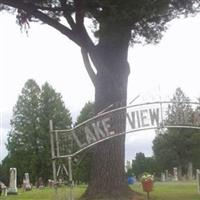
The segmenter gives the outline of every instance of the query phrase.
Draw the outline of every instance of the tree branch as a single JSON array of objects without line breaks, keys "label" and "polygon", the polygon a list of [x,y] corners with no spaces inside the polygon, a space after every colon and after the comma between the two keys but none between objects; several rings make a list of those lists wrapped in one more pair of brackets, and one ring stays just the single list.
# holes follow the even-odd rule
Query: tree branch
[{"label": "tree branch", "polygon": [[37,18],[43,22],[51,26],[59,31],[70,39],[74,42],[81,47],[85,47],[85,45],[81,39],[80,39],[79,35],[75,33],[71,30],[65,26],[54,19],[53,19],[47,15],[40,11],[35,8],[32,4],[26,3],[22,3],[17,1],[5,0],[0,0],[0,3],[19,9],[21,9]]},{"label": "tree branch", "polygon": [[75,18],[76,24],[75,31],[77,31],[80,35],[80,39],[84,41],[85,43],[86,49],[90,51],[93,49],[94,45],[94,44],[91,39],[87,32],[87,31],[84,25],[84,16],[85,14],[83,2],[85,0],[74,0],[75,4]]},{"label": "tree branch", "polygon": [[88,53],[84,48],[81,48],[82,57],[84,62],[85,67],[93,84],[95,87],[96,78],[96,74],[95,74],[93,69],[92,68],[89,58]]},{"label": "tree branch", "polygon": [[[0,0],[0,3],[14,8],[23,10],[29,14],[31,17],[31,15],[52,27],[56,29],[66,36],[71,40],[77,44],[79,46],[84,48],[88,51],[92,51],[90,50],[93,49],[94,45],[85,28],[83,22],[84,17],[82,14],[81,18],[81,22],[79,19],[78,21],[80,21],[76,24],[69,13],[67,13],[66,17],[68,22],[72,29],[72,30],[60,23],[56,20],[43,13],[41,10],[45,10],[47,8],[45,7],[38,7],[36,6],[32,3],[25,3],[21,1],[7,0]],[[60,7],[58,7],[54,9],[58,9],[61,12]],[[49,9],[51,10],[50,6]],[[81,24],[81,26],[78,25]]]},{"label": "tree branch", "polygon": [[76,25],[72,17],[70,12],[69,11],[69,5],[66,5],[66,0],[60,0],[60,3],[63,10],[63,14],[65,18],[70,26],[72,30],[74,30]]},{"label": "tree branch", "polygon": [[59,11],[63,11],[63,8],[61,7],[51,7],[41,6],[37,6],[30,3],[31,5],[35,7],[35,9],[38,9],[44,11],[50,11],[54,12]]},{"label": "tree branch", "polygon": [[76,12],[75,17],[76,23],[78,27],[79,28],[81,29],[83,25],[84,21],[84,17],[83,6],[83,0],[74,0],[75,2],[75,6]]},{"label": "tree branch", "polygon": [[75,30],[76,25],[71,15],[68,13],[64,11],[64,16],[71,27],[73,31],[74,30]]}]

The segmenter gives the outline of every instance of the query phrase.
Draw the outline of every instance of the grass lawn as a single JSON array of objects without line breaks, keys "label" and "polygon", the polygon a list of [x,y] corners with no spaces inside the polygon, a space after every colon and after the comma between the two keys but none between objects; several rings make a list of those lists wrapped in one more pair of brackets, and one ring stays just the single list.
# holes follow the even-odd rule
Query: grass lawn
[{"label": "grass lawn", "polygon": [[[59,188],[58,191],[56,198],[55,197],[55,192],[54,188],[35,189],[28,191],[25,192],[21,189],[18,190],[18,194],[16,195],[8,195],[7,197],[1,196],[0,195],[0,200],[66,200],[64,199],[68,200],[69,199],[64,197],[68,197],[70,193],[68,192],[70,191],[69,188],[63,187],[64,188]],[[73,193],[76,200],[77,199],[78,199],[84,191],[86,187],[87,186],[80,186],[76,188],[75,188]]]},{"label": "grass lawn", "polygon": [[[150,199],[153,200],[200,200],[200,194],[197,193],[197,185],[195,181],[191,182],[155,182],[154,185],[154,189],[150,194]],[[11,195],[6,197],[0,196],[0,200],[62,200],[60,199],[65,200],[64,199],[68,200],[68,198],[62,198],[64,197],[68,197],[69,195],[69,189],[67,188],[63,188],[58,190],[58,195],[55,199],[55,194],[54,189],[48,188],[44,188],[46,189],[33,189],[32,191],[24,192],[21,190],[19,190],[18,195]],[[86,187],[84,186],[79,186],[74,189],[74,192],[75,200],[77,200],[81,195],[84,191]],[[143,194],[146,195],[143,191],[140,183],[136,183],[136,184],[132,186],[133,190],[134,190]]]},{"label": "grass lawn", "polygon": [[[192,181],[194,182],[155,182],[153,191],[150,194],[150,199],[153,200],[200,200],[200,195],[197,191],[197,185],[196,181]],[[141,184],[136,184],[132,186],[133,190],[137,191],[146,195],[146,194],[147,193],[143,192]]]}]

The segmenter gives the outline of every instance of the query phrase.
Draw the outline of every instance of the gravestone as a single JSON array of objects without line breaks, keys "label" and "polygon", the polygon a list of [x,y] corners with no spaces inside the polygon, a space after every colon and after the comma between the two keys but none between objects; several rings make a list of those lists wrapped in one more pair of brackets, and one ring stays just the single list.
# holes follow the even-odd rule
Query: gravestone
[{"label": "gravestone", "polygon": [[173,169],[174,181],[178,181],[178,171],[177,167],[174,167]]},{"label": "gravestone", "polygon": [[6,185],[2,182],[0,180],[0,197],[2,195],[3,196],[7,196],[7,189]]},{"label": "gravestone", "polygon": [[162,172],[161,175],[161,181],[164,182],[166,181],[166,178],[165,173]]},{"label": "gravestone", "polygon": [[25,176],[23,180],[23,187],[25,191],[27,191],[31,190],[32,187],[31,186],[29,177],[29,173],[25,173]]},{"label": "gravestone", "polygon": [[193,178],[193,166],[191,162],[189,162],[188,165],[188,170],[187,177],[188,175],[188,180],[192,180]]},{"label": "gravestone", "polygon": [[54,180],[48,179],[48,187],[53,187],[54,185]]},{"label": "gravestone", "polygon": [[39,177],[38,182],[38,187],[39,189],[43,189],[44,187],[44,185],[42,177]]},{"label": "gravestone", "polygon": [[200,169],[197,169],[196,172],[197,185],[198,193],[200,193]]},{"label": "gravestone", "polygon": [[10,194],[17,194],[18,193],[17,186],[17,169],[15,168],[10,168],[10,179],[8,191],[7,193]]}]

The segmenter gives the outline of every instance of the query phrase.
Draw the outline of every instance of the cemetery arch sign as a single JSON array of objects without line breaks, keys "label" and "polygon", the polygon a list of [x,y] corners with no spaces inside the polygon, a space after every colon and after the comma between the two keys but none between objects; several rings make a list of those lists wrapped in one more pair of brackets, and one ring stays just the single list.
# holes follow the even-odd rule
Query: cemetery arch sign
[{"label": "cemetery arch sign", "polygon": [[[52,147],[52,159],[58,159],[63,158],[72,157],[89,148],[103,141],[122,135],[138,131],[154,129],[169,128],[181,128],[200,129],[200,112],[196,111],[199,107],[200,103],[196,102],[185,102],[163,101],[158,101],[154,102],[150,102],[132,105],[115,109],[105,112],[101,113],[71,129],[65,130],[53,130],[53,121],[50,121],[51,149]],[[194,111],[192,113],[186,112],[185,113],[183,109],[174,114],[175,120],[170,120],[167,118],[171,111],[172,105],[179,106],[184,104],[188,106]],[[126,122],[126,132],[118,132],[112,128],[112,123],[116,123],[120,124]]]},{"label": "cemetery arch sign", "polygon": [[[71,129],[63,130],[59,130],[53,129],[53,123],[50,119],[49,127],[50,126],[51,151],[52,155],[52,159],[53,173],[54,183],[58,183],[57,179],[60,168],[65,165],[60,164],[57,171],[57,165],[61,159],[68,159],[68,171],[65,167],[66,174],[71,185],[70,189],[69,198],[71,200],[73,199],[73,195],[72,190],[73,186],[72,171],[72,158],[77,155],[81,152],[99,143],[112,138],[122,135],[134,132],[153,129],[174,128],[181,128],[200,129],[200,103],[196,102],[186,102],[164,101],[154,101],[156,102],[151,102],[132,105],[111,110],[98,114],[94,117],[86,121]],[[116,121],[119,127],[125,123],[126,123],[126,132],[119,132],[115,130],[112,126],[114,122],[116,126]],[[168,116],[173,113],[173,120],[169,119]],[[172,106],[176,106],[176,111],[175,113]],[[188,109],[182,109],[184,104]]]}]

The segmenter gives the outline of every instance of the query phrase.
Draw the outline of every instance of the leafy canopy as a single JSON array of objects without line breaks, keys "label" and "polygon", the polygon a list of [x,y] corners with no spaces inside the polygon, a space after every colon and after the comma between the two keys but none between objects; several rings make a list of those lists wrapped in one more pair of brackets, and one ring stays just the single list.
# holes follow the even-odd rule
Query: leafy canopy
[{"label": "leafy canopy", "polygon": [[[200,0],[122,0],[48,0],[0,0],[0,10],[4,10],[11,6],[16,9],[18,23],[22,26],[37,18],[62,32],[62,33],[66,35],[76,43],[82,47],[89,47],[92,43],[86,31],[84,24],[84,16],[93,19],[93,34],[100,39],[105,35],[112,35],[113,37],[117,36],[117,31],[132,30],[132,35],[131,40],[133,43],[144,41],[148,43],[153,42],[158,42],[162,35],[162,32],[167,28],[166,23],[179,16],[188,16],[189,14],[194,15],[200,11]],[[86,46],[84,42],[89,42]]]}]

